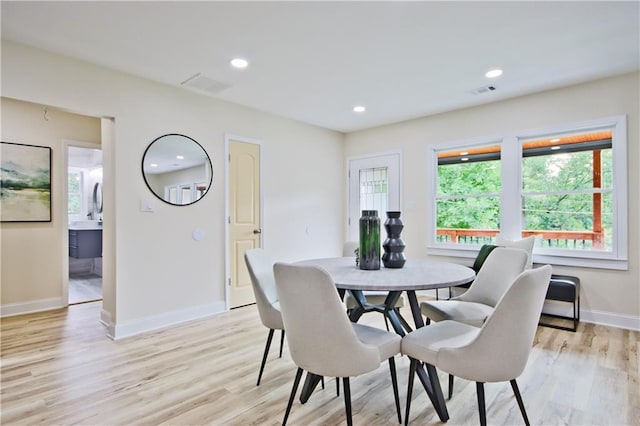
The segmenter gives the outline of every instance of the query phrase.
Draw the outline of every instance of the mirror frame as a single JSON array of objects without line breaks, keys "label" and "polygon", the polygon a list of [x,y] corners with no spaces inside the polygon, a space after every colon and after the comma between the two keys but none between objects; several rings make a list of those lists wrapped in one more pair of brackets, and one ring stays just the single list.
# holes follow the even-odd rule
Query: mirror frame
[{"label": "mirror frame", "polygon": [[[147,147],[144,152],[142,157],[141,168],[143,178],[147,187],[151,192],[152,194],[165,203],[174,206],[182,207],[191,205],[201,200],[211,190],[213,183],[213,168],[211,159],[209,155],[202,145],[192,138],[183,134],[173,133],[169,133],[160,136],[153,140]],[[202,196],[188,203],[179,204],[171,202],[164,198],[164,194],[157,194],[147,179],[147,176],[145,172],[145,160],[149,151],[153,145],[168,136],[185,138],[186,142],[191,142],[201,149],[206,158],[205,164],[208,164],[210,175],[206,186],[206,190]]]},{"label": "mirror frame", "polygon": [[[96,182],[93,189],[93,207],[95,212],[98,213],[102,213],[103,211],[103,200],[102,185],[98,182]],[[99,203],[98,200],[98,196],[99,198]]]}]

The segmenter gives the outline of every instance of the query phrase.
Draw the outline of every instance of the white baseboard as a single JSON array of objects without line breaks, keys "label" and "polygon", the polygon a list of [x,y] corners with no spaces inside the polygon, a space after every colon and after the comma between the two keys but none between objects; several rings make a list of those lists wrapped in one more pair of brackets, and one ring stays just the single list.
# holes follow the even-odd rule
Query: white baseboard
[{"label": "white baseboard", "polygon": [[[640,317],[613,313],[593,310],[580,309],[580,321],[590,323],[618,328],[640,331]],[[554,301],[545,301],[543,309],[543,313],[558,315],[569,317],[573,317],[573,307],[571,303]]]},{"label": "white baseboard", "polygon": [[[107,333],[109,337],[115,340],[205,317],[221,313],[227,311],[224,302],[209,304],[183,310],[170,312],[120,324],[113,324],[110,312],[102,310],[100,319],[101,323],[107,327]],[[640,317],[593,310],[582,310],[580,312],[580,320],[584,322],[625,329],[640,331]],[[32,313],[63,308],[68,306],[62,298],[48,298],[28,302],[0,305],[0,317],[6,317]],[[573,316],[571,303],[546,301],[542,312],[564,316]],[[431,292],[418,292],[422,295],[435,297],[435,291]],[[448,294],[439,294],[447,298]]]},{"label": "white baseboard", "polygon": [[6,317],[26,314],[50,310],[63,308],[67,306],[66,301],[60,297],[53,298],[50,298],[35,300],[27,302],[1,305],[0,308],[0,317]]},{"label": "white baseboard", "polygon": [[[600,311],[580,309],[580,321],[584,322],[636,331],[640,331],[640,317]],[[547,300],[544,304],[543,309],[543,313],[571,317],[573,316],[573,305],[567,302],[551,301]],[[418,296],[427,296],[435,298],[436,294],[435,290],[418,291]],[[440,298],[445,299],[449,297],[447,289],[440,289]]]},{"label": "white baseboard", "polygon": [[122,323],[112,323],[111,316],[108,312],[101,316],[101,321],[107,326],[108,332],[108,336],[114,340],[118,340],[124,338],[151,331],[218,314],[226,311],[226,307],[224,302],[212,304],[202,305],[196,307],[175,311],[165,313]]},{"label": "white baseboard", "polygon": [[108,335],[111,336],[112,334],[112,325],[113,325],[112,321],[112,317],[110,312],[106,311],[103,309],[101,309],[100,317],[100,321],[108,330]]},{"label": "white baseboard", "polygon": [[640,317],[628,315],[615,314],[613,313],[598,311],[587,311],[583,310],[581,313],[581,321],[618,328],[636,331],[640,331]]}]

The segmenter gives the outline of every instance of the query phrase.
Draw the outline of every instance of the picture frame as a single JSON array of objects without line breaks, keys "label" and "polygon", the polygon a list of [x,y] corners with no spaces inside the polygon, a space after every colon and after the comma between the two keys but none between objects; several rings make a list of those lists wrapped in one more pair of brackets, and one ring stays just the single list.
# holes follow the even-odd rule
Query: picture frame
[{"label": "picture frame", "polygon": [[48,147],[1,141],[0,146],[0,222],[52,222],[51,207],[51,173],[52,165],[51,161],[52,149]]}]

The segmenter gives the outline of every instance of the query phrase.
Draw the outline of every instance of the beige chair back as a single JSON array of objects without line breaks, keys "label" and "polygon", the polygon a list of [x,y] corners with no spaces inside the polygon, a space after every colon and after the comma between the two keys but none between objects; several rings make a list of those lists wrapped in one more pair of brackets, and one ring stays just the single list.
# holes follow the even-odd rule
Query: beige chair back
[{"label": "beige chair back", "polygon": [[509,381],[519,376],[525,368],[535,335],[540,315],[548,287],[552,269],[549,264],[539,268],[528,270],[520,274],[498,303],[493,312],[484,324],[476,337],[470,344],[460,347],[443,348],[438,352],[436,364],[444,370],[457,376],[478,382],[492,382]]},{"label": "beige chair back", "polygon": [[498,247],[490,253],[477,275],[473,283],[466,292],[459,296],[450,300],[470,301],[487,305],[494,307],[518,275],[525,270],[527,259],[527,254],[523,249]]},{"label": "beige chair back", "polygon": [[279,308],[278,297],[273,274],[273,263],[265,251],[261,248],[246,250],[244,257],[249,272],[259,314],[263,325],[271,329],[282,330],[284,326]]},{"label": "beige chair back", "polygon": [[304,266],[276,263],[274,267],[274,272],[283,320],[286,331],[286,337],[292,359],[298,367],[317,375],[331,377],[347,377],[360,375],[377,368],[380,363],[378,348],[360,342],[339,298],[334,282],[327,272],[315,266]]}]

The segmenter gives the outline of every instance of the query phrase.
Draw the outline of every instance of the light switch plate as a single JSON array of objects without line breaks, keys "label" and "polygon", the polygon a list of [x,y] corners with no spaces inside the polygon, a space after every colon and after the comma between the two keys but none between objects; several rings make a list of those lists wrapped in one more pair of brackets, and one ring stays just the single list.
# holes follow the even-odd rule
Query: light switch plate
[{"label": "light switch plate", "polygon": [[140,202],[140,211],[145,212],[153,212],[154,210],[154,201],[150,199],[141,199]]}]

